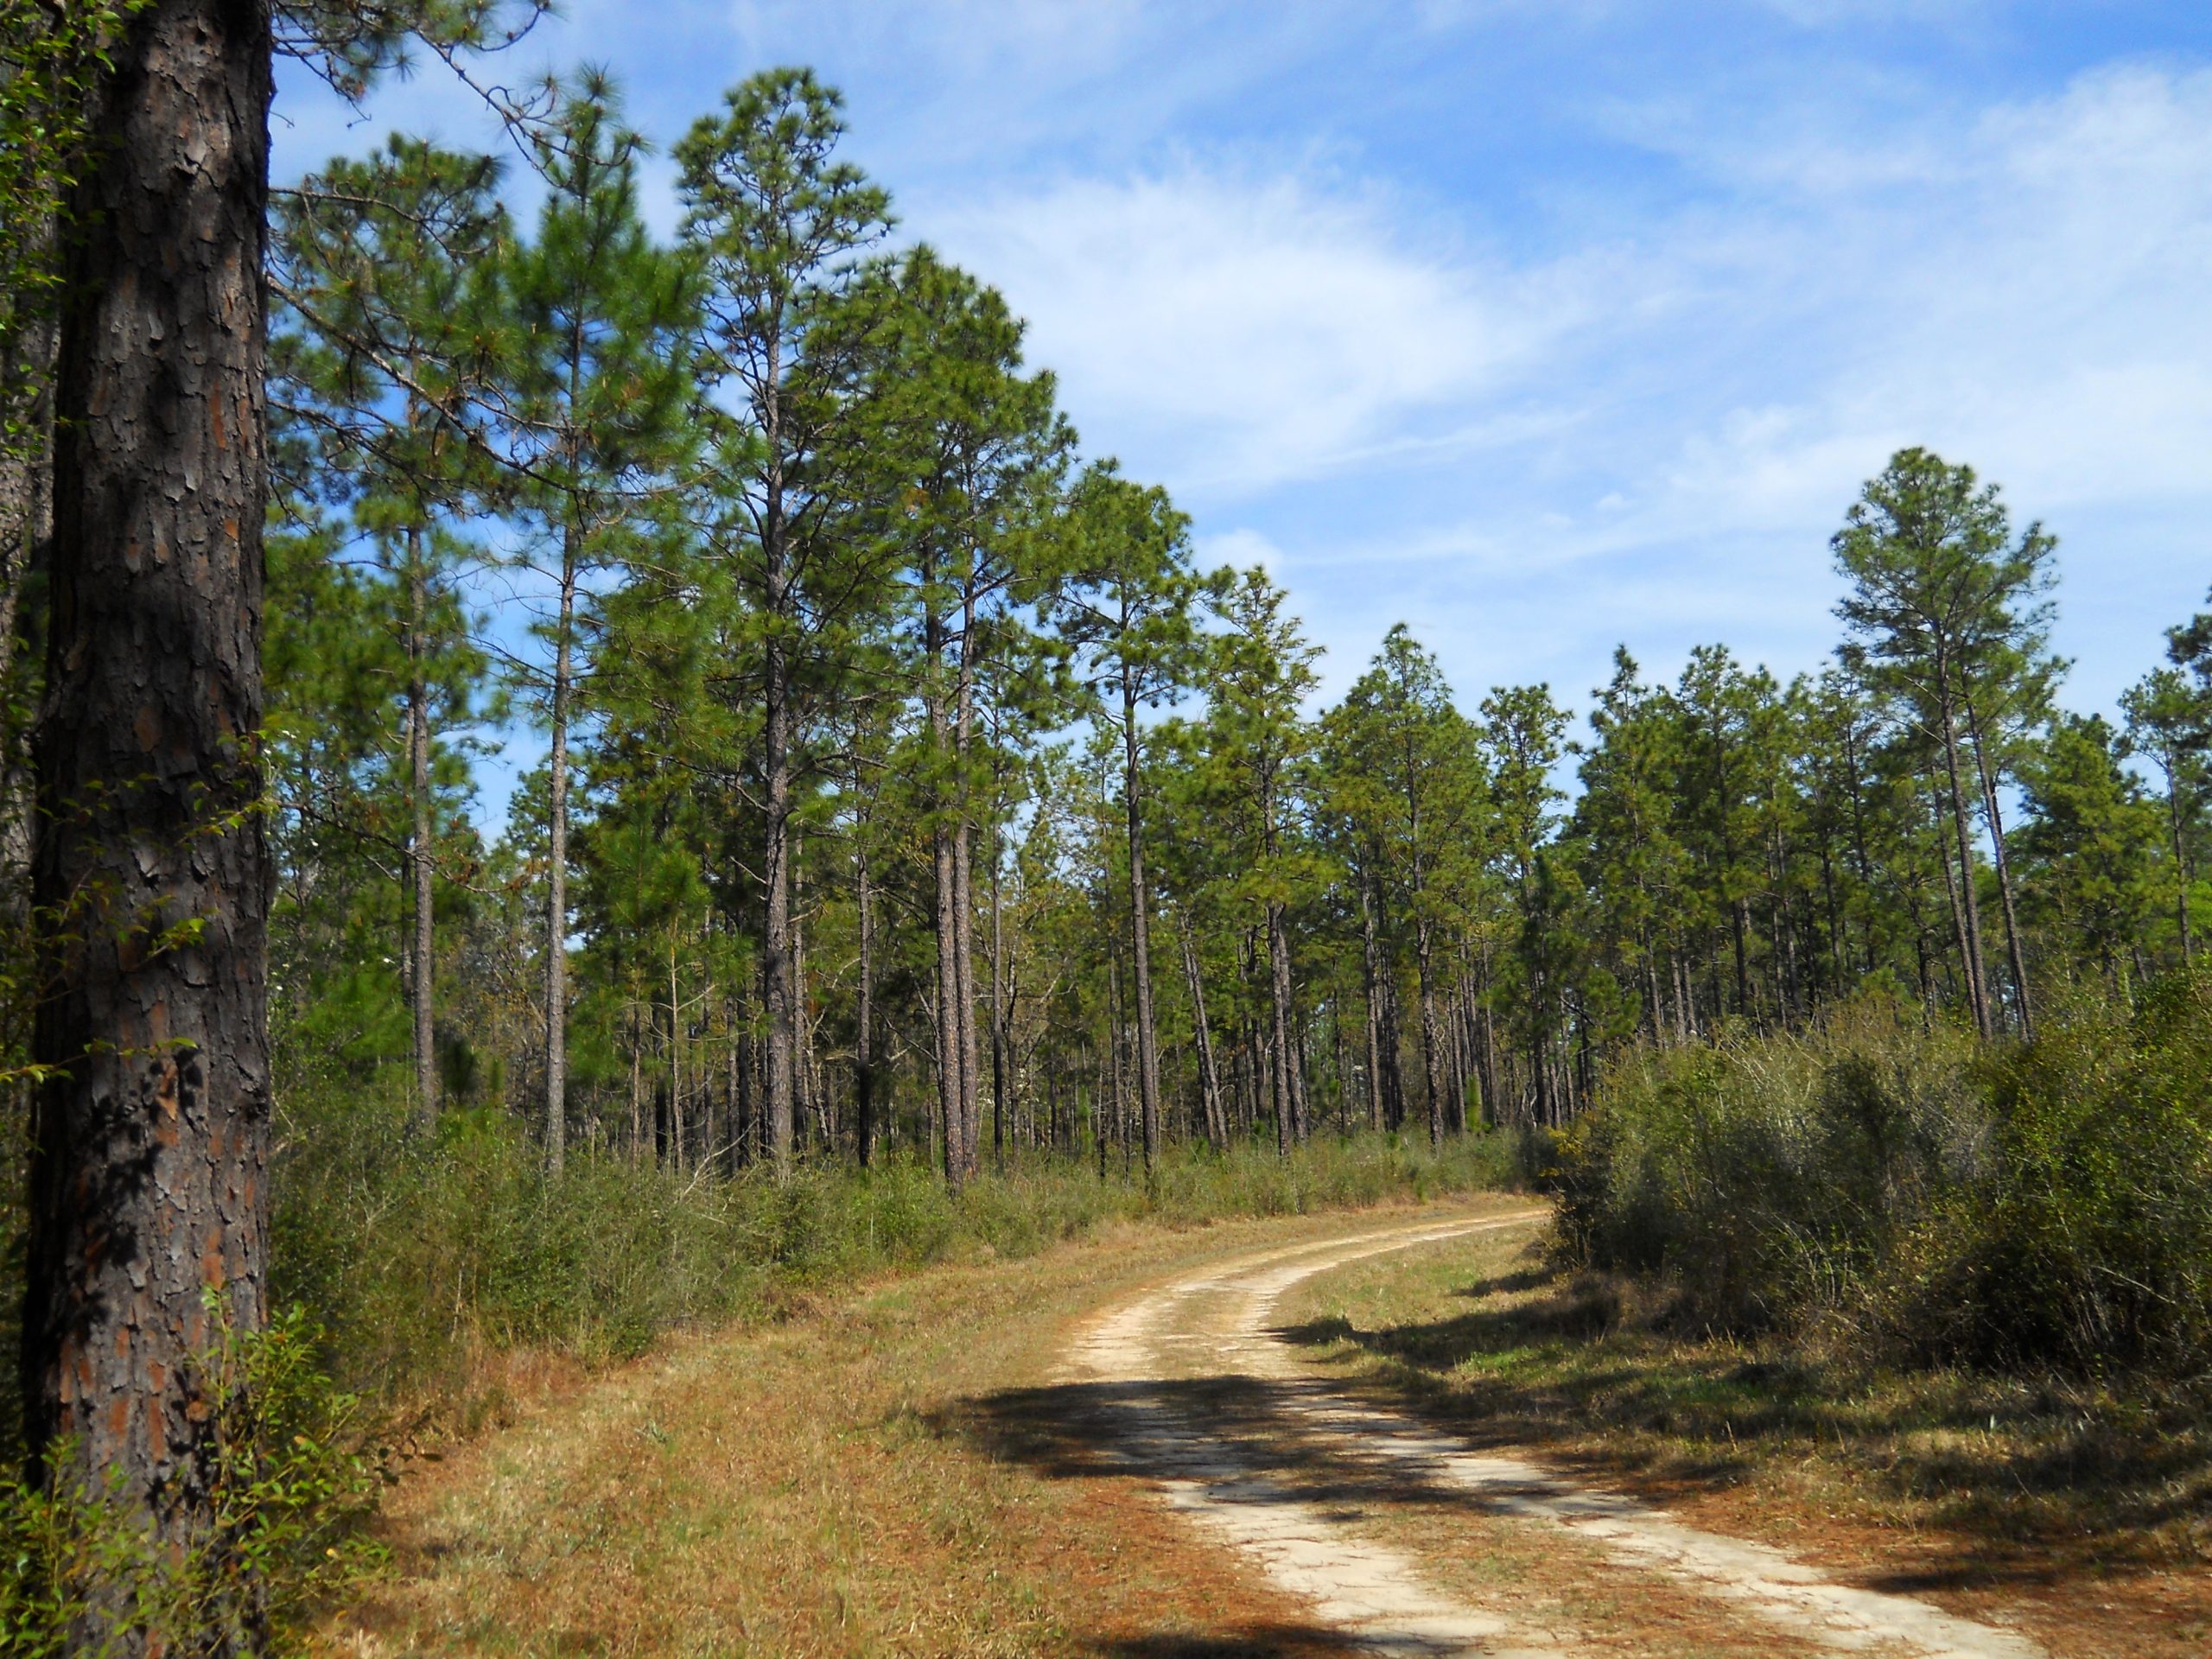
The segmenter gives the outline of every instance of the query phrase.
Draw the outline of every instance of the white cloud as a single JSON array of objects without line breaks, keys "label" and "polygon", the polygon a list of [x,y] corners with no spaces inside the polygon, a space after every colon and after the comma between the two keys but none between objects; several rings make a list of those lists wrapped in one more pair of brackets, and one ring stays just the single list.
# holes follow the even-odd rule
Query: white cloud
[{"label": "white cloud", "polygon": [[1566,319],[1562,304],[1521,279],[1412,243],[1383,201],[1287,173],[1259,177],[1195,166],[1120,180],[1076,179],[971,205],[934,204],[913,215],[912,226],[1003,289],[1032,324],[1031,356],[1061,373],[1068,404],[1096,447],[1119,448],[1136,470],[1168,469],[1178,486],[1216,495],[1246,493],[1325,469],[1357,453],[1404,439],[1423,414],[1476,401],[1505,385],[1514,367]]}]

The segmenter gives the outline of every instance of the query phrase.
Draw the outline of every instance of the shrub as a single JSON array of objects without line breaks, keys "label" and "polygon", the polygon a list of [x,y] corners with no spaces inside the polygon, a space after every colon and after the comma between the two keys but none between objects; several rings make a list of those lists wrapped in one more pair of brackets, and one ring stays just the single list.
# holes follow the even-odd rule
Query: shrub
[{"label": "shrub", "polygon": [[1760,1038],[1735,1033],[1707,1048],[1640,1052],[1613,1070],[1592,1114],[1545,1147],[1542,1184],[1558,1196],[1560,1248],[1586,1264],[1672,1278],[1694,1317],[1736,1327],[1840,1322],[1901,1356],[2008,1365],[2056,1363],[2084,1371],[2122,1363],[2179,1373],[2212,1361],[2212,974],[2202,971],[2158,982],[2132,1012],[2088,1003],[2051,1017],[2036,1043],[1984,1049],[1961,1031],[1884,1002],[1851,1006],[1800,1034]]},{"label": "shrub", "polygon": [[[260,1332],[241,1333],[224,1322],[221,1300],[211,1294],[208,1306],[219,1330],[214,1348],[200,1358],[208,1396],[220,1402],[213,1481],[214,1524],[209,1535],[177,1555],[153,1543],[119,1497],[119,1479],[98,1491],[70,1480],[71,1446],[49,1448],[43,1482],[0,1481],[0,1546],[9,1569],[0,1580],[0,1652],[22,1656],[138,1650],[132,1632],[153,1632],[181,1656],[224,1645],[243,1650],[284,1650],[311,1613],[376,1566],[381,1553],[362,1528],[382,1493],[386,1459],[355,1398],[335,1389],[315,1360],[321,1333],[302,1310],[292,1309]],[[104,1645],[87,1647],[87,1630],[113,1631]]]}]

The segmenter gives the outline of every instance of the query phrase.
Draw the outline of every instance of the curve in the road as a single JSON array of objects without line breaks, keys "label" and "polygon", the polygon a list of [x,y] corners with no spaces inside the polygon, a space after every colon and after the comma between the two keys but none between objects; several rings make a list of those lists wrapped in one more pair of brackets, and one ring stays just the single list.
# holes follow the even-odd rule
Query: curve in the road
[{"label": "curve in the road", "polygon": [[1115,1457],[1154,1478],[1168,1501],[1211,1535],[1255,1559],[1280,1586],[1311,1604],[1319,1618],[1370,1653],[1558,1656],[1574,1652],[1572,1637],[1439,1592],[1411,1557],[1356,1535],[1348,1516],[1264,1474],[1249,1450],[1256,1425],[1227,1436],[1211,1423],[1193,1385],[1259,1381],[1279,1434],[1322,1438],[1336,1455],[1407,1484],[1462,1491],[1492,1512],[1566,1528],[1596,1541],[1624,1566],[1662,1575],[1744,1609],[1807,1648],[1905,1653],[1940,1659],[2039,1659],[2040,1649],[2018,1632],[1963,1618],[1923,1600],[1846,1585],[1775,1548],[1690,1528],[1635,1500],[1580,1486],[1529,1460],[1478,1452],[1402,1414],[1349,1397],[1302,1370],[1269,1329],[1274,1302],[1298,1281],[1366,1256],[1484,1231],[1530,1225],[1542,1211],[1387,1226],[1317,1243],[1243,1255],[1154,1288],[1090,1325],[1071,1355],[1071,1373],[1114,1402],[1102,1417]]}]

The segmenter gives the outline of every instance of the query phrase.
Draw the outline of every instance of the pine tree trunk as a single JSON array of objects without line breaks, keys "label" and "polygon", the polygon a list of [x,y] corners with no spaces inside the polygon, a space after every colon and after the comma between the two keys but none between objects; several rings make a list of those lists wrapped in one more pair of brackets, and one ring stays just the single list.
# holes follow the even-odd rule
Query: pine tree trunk
[{"label": "pine tree trunk", "polygon": [[1135,1040],[1143,1162],[1148,1179],[1153,1173],[1160,1150],[1160,1098],[1149,954],[1149,896],[1144,866],[1136,686],[1133,671],[1125,665],[1122,675],[1122,699],[1127,829],[1130,876],[1131,933],[1135,1012]]},{"label": "pine tree trunk", "polygon": [[[766,1100],[767,1150],[779,1180],[788,1178],[792,1167],[796,1114],[796,988],[794,981],[791,878],[792,779],[791,753],[791,692],[785,650],[772,633],[766,648],[766,706],[764,724],[764,991],[767,1017]],[[784,603],[783,580],[776,575],[770,583],[772,614]]]},{"label": "pine tree trunk", "polygon": [[[266,910],[271,878],[260,804],[262,532],[266,493],[263,270],[271,41],[269,8],[246,0],[158,0],[130,19],[98,92],[92,130],[101,135],[70,200],[67,291],[58,359],[51,639],[35,747],[41,816],[33,899],[59,922],[45,941],[32,1058],[51,1068],[35,1103],[22,1358],[26,1430],[33,1455],[66,1445],[61,1481],[112,1494],[165,1549],[218,1547],[210,1488],[221,1406],[197,1357],[216,1339],[202,1294],[218,1292],[218,1317],[251,1332],[265,1320],[270,1077],[265,1000]],[[250,1572],[202,1617],[206,1654],[251,1650],[260,1624]],[[70,1637],[70,1651],[154,1652],[108,1585]]]},{"label": "pine tree trunk", "polygon": [[1443,1084],[1440,1074],[1441,1039],[1433,979],[1432,954],[1428,925],[1425,920],[1418,925],[1416,964],[1429,1136],[1433,1147],[1440,1146],[1443,1136]]},{"label": "pine tree trunk", "polygon": [[433,824],[430,797],[429,698],[424,660],[428,599],[419,526],[409,530],[410,655],[409,709],[410,787],[413,812],[410,868],[412,894],[413,1016],[416,1079],[415,1122],[419,1133],[435,1133],[440,1108],[435,1047],[434,891]]},{"label": "pine tree trunk", "polygon": [[1965,703],[1971,743],[1991,836],[1993,863],[1999,887],[2002,917],[2005,931],[2008,964],[2013,983],[2022,1038],[2032,1040],[2034,1033],[2030,988],[2024,968],[2023,943],[2017,914],[2014,887],[2007,856],[1996,779],[1989,763],[1980,721],[1970,699]]},{"label": "pine tree trunk", "polygon": [[872,1163],[875,1135],[874,1071],[873,1043],[874,977],[872,897],[865,851],[855,855],[859,961],[855,1060],[855,1087],[858,1161],[864,1169]]},{"label": "pine tree trunk", "polygon": [[951,830],[941,823],[932,832],[934,891],[933,924],[937,950],[937,1083],[944,1146],[944,1169],[948,1186],[956,1191],[964,1185],[967,1172],[964,1152],[968,1132],[962,1117],[963,1097],[961,1056],[962,1034],[958,1015],[960,982],[957,964],[958,934],[955,913],[957,887]]},{"label": "pine tree trunk", "polygon": [[1383,1060],[1383,1019],[1381,1001],[1382,989],[1376,908],[1370,882],[1358,877],[1362,927],[1363,956],[1362,960],[1369,1056],[1368,1081],[1370,1128],[1380,1132],[1386,1122],[1385,1073]]},{"label": "pine tree trunk", "polygon": [[568,811],[568,746],[573,677],[573,634],[577,575],[575,530],[569,530],[565,550],[557,618],[549,763],[549,852],[543,1056],[545,1078],[544,1148],[547,1168],[557,1175],[564,1165],[566,1135],[566,1018]]},{"label": "pine tree trunk", "polygon": [[990,938],[988,962],[991,976],[991,1076],[995,1165],[1003,1170],[1009,1077],[1007,982],[1008,964],[1003,924],[1002,854],[998,831],[995,827],[990,887]]},{"label": "pine tree trunk", "polygon": [[1205,1001],[1201,967],[1187,914],[1179,911],[1178,917],[1181,948],[1192,1005],[1208,1141],[1217,1150],[1225,1149],[1228,1135],[1217,1069]]},{"label": "pine tree trunk", "polygon": [[[1968,816],[1966,811],[1959,764],[1957,732],[1953,708],[1947,699],[1941,709],[1941,733],[1959,865],[1961,940],[1969,1001],[1978,1033],[1985,1040],[1993,1035],[1993,1020],[1986,994],[1977,896],[1974,881]],[[1939,664],[1939,676],[1946,671]]]},{"label": "pine tree trunk", "polygon": [[[53,391],[59,334],[52,318],[40,316],[20,325],[15,343],[17,363],[0,363],[0,385],[28,384],[30,394],[26,406],[0,411],[17,424],[17,436],[0,463],[0,694],[14,694],[19,642],[35,653],[44,642],[38,619],[25,615],[22,601],[35,570],[43,564],[53,529]],[[0,755],[0,916],[19,932],[29,920],[34,841],[35,786],[22,734],[11,734]]]}]

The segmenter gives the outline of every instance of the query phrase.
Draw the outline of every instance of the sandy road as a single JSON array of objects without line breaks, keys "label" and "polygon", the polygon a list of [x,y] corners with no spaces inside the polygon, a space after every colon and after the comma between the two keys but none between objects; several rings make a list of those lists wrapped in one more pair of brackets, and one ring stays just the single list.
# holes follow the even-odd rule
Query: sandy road
[{"label": "sandy road", "polygon": [[1713,1598],[1716,1618],[1762,1624],[1782,1652],[1920,1655],[1936,1659],[2040,1659],[2042,1649],[2018,1632],[1960,1618],[1923,1600],[1845,1585],[1774,1548],[1688,1528],[1648,1504],[1575,1484],[1533,1461],[1477,1452],[1405,1414],[1350,1397],[1302,1370],[1270,1327],[1274,1301],[1298,1281],[1363,1257],[1476,1233],[1534,1225],[1540,1211],[1500,1217],[1393,1224],[1315,1243],[1245,1254],[1187,1274],[1114,1307],[1086,1326],[1070,1356],[1065,1376],[1101,1402],[1096,1422],[1116,1460],[1151,1478],[1167,1503],[1225,1547],[1243,1553],[1362,1651],[1394,1655],[1573,1656],[1573,1633],[1534,1626],[1513,1605],[1480,1605],[1440,1592],[1415,1558],[1363,1535],[1357,1513],[1309,1481],[1284,1478],[1269,1442],[1297,1445],[1307,1466],[1317,1454],[1376,1479],[1447,1493],[1486,1512],[1580,1535],[1629,1573],[1649,1573]]}]

